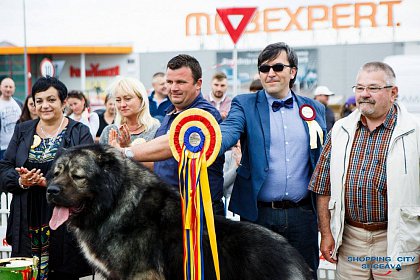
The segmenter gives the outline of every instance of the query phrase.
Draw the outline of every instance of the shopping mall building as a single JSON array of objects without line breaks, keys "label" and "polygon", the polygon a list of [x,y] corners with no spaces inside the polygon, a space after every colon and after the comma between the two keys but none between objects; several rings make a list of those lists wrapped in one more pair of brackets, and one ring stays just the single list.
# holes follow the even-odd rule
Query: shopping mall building
[{"label": "shopping mall building", "polygon": [[[16,96],[22,99],[25,95],[25,80],[29,89],[35,80],[45,72],[45,60],[53,66],[52,73],[59,78],[71,89],[85,90],[94,103],[100,103],[112,78],[117,75],[133,76],[139,78],[147,88],[151,88],[151,76],[158,71],[165,71],[167,61],[176,54],[187,53],[196,57],[203,67],[203,92],[209,91],[211,75],[216,71],[223,71],[233,80],[233,53],[234,45],[216,9],[232,8],[257,8],[235,47],[237,51],[237,69],[238,93],[245,92],[257,72],[257,57],[262,48],[273,42],[283,41],[295,48],[299,57],[299,70],[295,90],[309,97],[316,85],[327,85],[337,96],[333,102],[341,102],[350,95],[357,71],[362,64],[368,61],[385,61],[389,56],[403,55],[401,61],[410,64],[420,57],[420,18],[417,14],[420,9],[420,1],[412,0],[357,1],[353,0],[309,1],[240,0],[228,1],[172,1],[166,0],[146,4],[142,1],[104,1],[99,8],[96,1],[75,0],[68,4],[63,1],[54,1],[54,5],[38,7],[26,0],[25,15],[20,1],[6,0],[0,4],[0,23],[4,32],[0,33],[0,75],[10,75],[15,79],[17,86]],[[228,17],[234,28],[240,25],[241,15],[233,15]],[[28,74],[25,79],[25,51]],[[415,97],[414,102],[420,103]]]}]

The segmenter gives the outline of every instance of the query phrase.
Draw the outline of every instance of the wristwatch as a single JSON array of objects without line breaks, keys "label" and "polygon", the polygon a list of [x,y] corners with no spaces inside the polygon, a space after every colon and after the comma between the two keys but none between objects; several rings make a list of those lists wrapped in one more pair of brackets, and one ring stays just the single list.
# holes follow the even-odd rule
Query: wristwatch
[{"label": "wristwatch", "polygon": [[124,148],[124,155],[128,158],[133,158],[134,156],[134,155],[133,151],[129,148]]}]

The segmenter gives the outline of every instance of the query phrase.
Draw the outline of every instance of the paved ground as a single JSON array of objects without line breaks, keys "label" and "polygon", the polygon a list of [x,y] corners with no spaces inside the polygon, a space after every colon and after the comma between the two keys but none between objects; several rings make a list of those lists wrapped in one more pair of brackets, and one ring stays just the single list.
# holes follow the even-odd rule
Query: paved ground
[{"label": "paved ground", "polygon": [[93,280],[91,279],[98,280],[107,280],[99,275],[95,275],[93,278],[93,276],[89,276],[81,278],[79,279],[82,280]]}]

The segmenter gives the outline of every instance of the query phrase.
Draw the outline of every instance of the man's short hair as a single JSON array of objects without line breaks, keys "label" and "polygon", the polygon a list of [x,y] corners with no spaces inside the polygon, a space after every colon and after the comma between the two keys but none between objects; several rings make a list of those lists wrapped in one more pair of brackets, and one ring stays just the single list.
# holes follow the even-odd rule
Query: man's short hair
[{"label": "man's short hair", "polygon": [[[14,83],[14,81],[10,76],[6,75],[0,75],[0,86],[2,82],[2,81],[7,78],[12,80]],[[1,88],[0,90],[0,97],[2,95]]]},{"label": "man's short hair", "polygon": [[6,75],[0,75],[0,84],[5,78],[9,78],[13,80],[10,76]]},{"label": "man's short hair", "polygon": [[227,79],[227,77],[225,73],[221,72],[219,72],[215,73],[212,77],[212,80],[216,80],[215,79],[219,81],[226,79]]},{"label": "man's short hair", "polygon": [[168,62],[167,67],[168,68],[172,70],[176,70],[182,68],[182,67],[186,67],[191,69],[194,81],[194,85],[198,80],[202,78],[202,70],[200,65],[197,59],[189,55],[185,54],[180,54],[174,57]]},{"label": "man's short hair", "polygon": [[296,74],[292,80],[290,80],[289,87],[290,88],[292,88],[297,76],[298,66],[298,57],[296,53],[293,48],[292,48],[285,43],[283,42],[277,42],[279,43],[274,43],[267,46],[266,46],[260,54],[258,58],[258,68],[263,62],[273,60],[283,51],[286,52],[290,67],[295,68],[296,70]]},{"label": "man's short hair", "polygon": [[381,71],[385,72],[386,76],[386,81],[387,85],[395,85],[396,80],[396,76],[394,71],[391,66],[383,62],[375,61],[371,62],[369,62],[363,65],[360,70],[358,74],[362,71],[368,71],[366,72],[375,71]]},{"label": "man's short hair", "polygon": [[157,77],[165,77],[165,73],[161,72],[155,72],[157,73],[153,74],[152,79],[156,78]]},{"label": "man's short hair", "polygon": [[165,73],[161,72],[156,72],[152,77],[152,85],[153,85],[158,81],[155,81],[159,78],[165,78]]}]

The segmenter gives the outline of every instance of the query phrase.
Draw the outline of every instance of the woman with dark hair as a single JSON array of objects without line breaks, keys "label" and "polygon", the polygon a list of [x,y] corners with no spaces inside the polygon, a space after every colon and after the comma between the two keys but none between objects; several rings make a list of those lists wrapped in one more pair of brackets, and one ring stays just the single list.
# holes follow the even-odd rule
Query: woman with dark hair
[{"label": "woman with dark hair", "polygon": [[67,87],[54,77],[38,78],[32,89],[32,95],[39,118],[17,124],[13,135],[5,154],[5,158],[0,161],[0,191],[11,192],[13,196],[7,227],[6,240],[12,247],[12,257],[31,257],[36,256],[40,259],[39,266],[39,279],[74,279],[91,274],[91,269],[82,255],[74,237],[70,234],[65,225],[52,232],[49,227],[49,221],[52,215],[52,209],[46,200],[46,188],[48,177],[44,175],[48,172],[52,164],[60,153],[61,149],[83,144],[94,143],[88,127],[64,116],[63,111],[67,94]]},{"label": "woman with dark hair", "polygon": [[32,99],[32,94],[29,94],[26,98],[22,109],[22,113],[18,122],[24,122],[24,121],[36,119],[38,116],[36,112],[36,110],[33,98]]},{"label": "woman with dark hair", "polygon": [[80,91],[73,90],[68,93],[67,101],[68,105],[72,112],[69,116],[72,119],[82,123],[89,127],[91,133],[93,138],[95,138],[100,124],[99,118],[98,114],[94,112],[90,112],[89,102],[85,95]]},{"label": "woman with dark hair", "polygon": [[252,81],[249,88],[250,92],[256,92],[263,89],[263,87],[260,79],[256,79]]},{"label": "woman with dark hair", "polygon": [[99,142],[99,138],[104,128],[109,125],[114,123],[115,115],[116,111],[115,102],[115,97],[111,94],[107,94],[105,100],[105,111],[102,111],[104,112],[98,114],[100,123],[99,128],[96,135],[96,142]]},{"label": "woman with dark hair", "polygon": [[350,96],[352,97],[349,97],[343,106],[340,114],[341,118],[347,117],[349,115],[356,109],[356,101],[355,96]]}]

